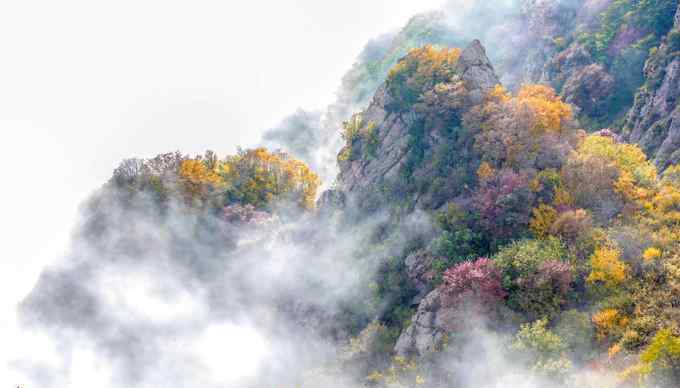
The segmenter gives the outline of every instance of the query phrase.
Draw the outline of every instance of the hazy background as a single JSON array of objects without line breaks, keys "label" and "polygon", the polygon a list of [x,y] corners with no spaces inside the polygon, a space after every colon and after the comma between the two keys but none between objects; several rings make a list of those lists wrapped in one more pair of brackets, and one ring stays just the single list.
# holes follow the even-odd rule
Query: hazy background
[{"label": "hazy background", "polygon": [[314,109],[330,104],[341,77],[370,38],[403,25],[413,13],[438,7],[441,0],[346,0],[340,1],[290,0],[234,2],[220,1],[26,1],[1,3],[0,12],[0,130],[3,135],[1,157],[4,187],[0,195],[0,233],[1,320],[5,325],[13,319],[13,305],[31,289],[42,267],[65,247],[78,205],[86,195],[106,181],[113,169],[122,158],[134,156],[145,157],[176,149],[192,154],[212,149],[222,154],[233,152],[237,145],[251,146],[263,132],[299,107]]}]

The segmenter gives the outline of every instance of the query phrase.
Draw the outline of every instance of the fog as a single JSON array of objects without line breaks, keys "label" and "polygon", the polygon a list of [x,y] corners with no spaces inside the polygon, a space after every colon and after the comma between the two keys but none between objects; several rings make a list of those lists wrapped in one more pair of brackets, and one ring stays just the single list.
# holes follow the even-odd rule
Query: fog
[{"label": "fog", "polygon": [[33,286],[43,266],[58,259],[67,249],[68,239],[76,219],[78,205],[107,179],[120,160],[132,156],[146,157],[175,149],[194,154],[209,148],[232,153],[237,145],[249,146],[259,140],[261,133],[301,106],[315,110],[331,102],[343,73],[349,68],[369,38],[402,25],[412,14],[438,5],[440,1],[352,1],[336,2],[294,1],[225,3],[212,1],[187,2],[127,1],[108,4],[83,1],[25,1],[4,3],[0,8],[0,48],[4,54],[0,66],[0,126],[4,139],[0,156],[5,173],[5,188],[0,195],[0,231],[3,236],[1,275],[4,286],[0,301],[0,324],[9,339],[16,339],[13,307]]},{"label": "fog", "polygon": [[[10,237],[3,250],[0,328],[4,345],[0,357],[8,372],[0,377],[0,384],[24,384],[28,387],[255,387],[298,384],[303,373],[322,368],[342,351],[333,338],[344,338],[343,323],[348,306],[359,313],[351,318],[366,324],[380,314],[381,306],[371,305],[370,280],[383,260],[401,250],[408,239],[397,240],[384,251],[361,251],[365,241],[388,215],[361,220],[305,215],[232,228],[212,216],[196,217],[179,203],[160,219],[143,197],[131,208],[121,207],[114,189],[98,191],[118,162],[128,157],[148,157],[175,149],[192,155],[211,148],[223,154],[257,144],[280,146],[308,162],[324,179],[324,188],[333,184],[340,121],[368,100],[343,100],[341,77],[354,63],[386,48],[394,31],[416,13],[441,6],[440,1],[313,2],[304,1],[238,3],[120,2],[113,6],[83,2],[51,3],[25,2],[8,5],[0,17],[0,46],[12,60],[0,63],[0,126],[7,135],[2,160],[10,176],[2,200],[2,235]],[[545,387],[506,353],[508,339],[481,328],[475,339],[444,360],[463,386]],[[446,8],[449,25],[462,42],[478,37],[491,42],[520,28],[511,19],[496,29],[479,28],[515,15],[517,2],[505,2],[495,10],[466,8],[467,2],[450,2]],[[431,219],[417,213],[401,221],[399,236],[412,238],[415,230],[430,232]],[[343,372],[336,375],[321,373],[337,387],[350,387],[357,376]],[[585,386],[602,386],[605,376],[577,376]],[[504,72],[513,83],[520,66],[508,59]],[[21,300],[19,320],[14,311]]]}]

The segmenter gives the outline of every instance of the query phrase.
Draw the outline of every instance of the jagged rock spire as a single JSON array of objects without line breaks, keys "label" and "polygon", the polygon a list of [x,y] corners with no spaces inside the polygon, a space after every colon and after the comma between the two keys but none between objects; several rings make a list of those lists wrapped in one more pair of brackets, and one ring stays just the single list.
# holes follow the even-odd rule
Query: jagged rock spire
[{"label": "jagged rock spire", "polygon": [[496,86],[500,82],[486,53],[485,49],[479,40],[475,39],[462,52],[456,70],[461,75],[462,79],[466,82],[466,86],[470,92],[470,97],[474,103],[479,103],[488,92]]}]

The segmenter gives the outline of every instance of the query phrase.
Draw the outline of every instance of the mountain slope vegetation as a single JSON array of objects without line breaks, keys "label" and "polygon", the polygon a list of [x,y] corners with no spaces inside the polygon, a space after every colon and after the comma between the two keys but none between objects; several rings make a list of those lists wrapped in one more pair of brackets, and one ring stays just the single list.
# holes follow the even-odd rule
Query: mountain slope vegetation
[{"label": "mountain slope vegetation", "polygon": [[[527,27],[515,50],[490,51],[464,27],[452,25],[446,12],[417,16],[398,34],[372,43],[344,80],[342,94],[324,119],[310,114],[264,136],[283,148],[290,139],[304,161],[281,151],[252,148],[221,159],[211,151],[195,158],[172,152],[149,160],[127,159],[83,208],[83,219],[65,262],[46,271],[21,307],[23,318],[73,349],[83,340],[104,351],[118,381],[130,386],[347,387],[673,387],[680,384],[680,172],[677,120],[679,6],[676,0],[528,1],[512,2],[508,13],[478,2],[462,12],[500,24],[483,38]],[[266,339],[268,351],[253,376],[215,381],[172,343],[191,344],[197,334],[227,322],[247,325]],[[335,178],[326,191],[312,167],[324,159],[309,159],[317,147],[333,151]],[[38,364],[45,386],[60,386],[63,382]],[[141,279],[141,294],[127,294],[127,279]],[[149,310],[135,307],[164,294]],[[292,132],[313,133],[308,145]]]}]

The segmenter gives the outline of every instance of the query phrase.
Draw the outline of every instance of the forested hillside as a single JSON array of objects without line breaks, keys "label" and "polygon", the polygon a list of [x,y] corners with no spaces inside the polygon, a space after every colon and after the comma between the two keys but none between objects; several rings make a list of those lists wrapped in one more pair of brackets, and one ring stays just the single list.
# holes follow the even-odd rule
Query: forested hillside
[{"label": "forested hillside", "polygon": [[[62,368],[69,369],[69,352],[86,342],[103,354],[116,381],[101,386],[180,387],[680,387],[680,136],[678,98],[680,87],[680,7],[677,0],[529,0],[494,6],[479,2],[461,10],[470,20],[494,24],[467,28],[452,9],[416,17],[399,33],[371,42],[344,80],[336,103],[323,113],[300,112],[266,134],[262,142],[274,147],[247,149],[223,158],[210,151],[194,158],[175,151],[149,160],[126,159],[82,208],[83,217],[64,262],[47,270],[21,307],[24,320],[58,340],[66,350]],[[223,323],[239,323],[258,333],[265,343],[257,371],[236,380],[206,375],[185,350],[199,334]],[[31,366],[47,387],[63,385],[58,372],[43,365]],[[152,304],[127,291],[135,286],[142,295],[165,295]],[[502,36],[514,39],[511,44],[499,43]]]}]

